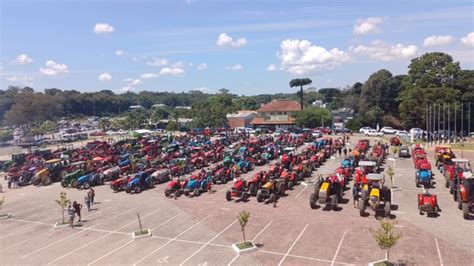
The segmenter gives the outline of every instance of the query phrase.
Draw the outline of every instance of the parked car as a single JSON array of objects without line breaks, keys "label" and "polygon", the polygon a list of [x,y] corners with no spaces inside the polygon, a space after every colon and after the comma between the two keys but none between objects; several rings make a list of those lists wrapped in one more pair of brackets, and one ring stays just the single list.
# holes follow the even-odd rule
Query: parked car
[{"label": "parked car", "polygon": [[407,131],[403,130],[397,130],[395,134],[400,137],[403,138],[409,138],[410,136],[410,135]]},{"label": "parked car", "polygon": [[370,130],[368,130],[364,132],[364,135],[367,136],[382,136],[385,134],[382,132],[377,132],[376,130],[372,129]]},{"label": "parked car", "polygon": [[363,127],[359,129],[359,133],[366,133],[364,132],[371,130],[375,130],[370,127]]},{"label": "parked car", "polygon": [[392,128],[393,127],[384,127],[379,131],[382,132],[385,134],[395,134],[397,130]]},{"label": "parked car", "polygon": [[312,132],[312,136],[315,138],[319,138],[323,136],[322,132],[318,130],[313,130]]}]

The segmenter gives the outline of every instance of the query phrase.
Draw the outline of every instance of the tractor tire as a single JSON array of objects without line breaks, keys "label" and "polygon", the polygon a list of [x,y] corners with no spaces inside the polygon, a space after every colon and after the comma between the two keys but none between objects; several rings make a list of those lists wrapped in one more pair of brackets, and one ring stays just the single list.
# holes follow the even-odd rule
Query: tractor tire
[{"label": "tractor tire", "polygon": [[461,204],[462,206],[462,210],[463,218],[467,220],[468,218],[469,220],[469,204],[467,203],[463,203]]},{"label": "tractor tire", "polygon": [[125,190],[126,193],[131,193],[131,189],[127,187]]},{"label": "tractor tire", "polygon": [[452,194],[453,194],[454,190],[454,182],[455,181],[449,180],[449,193]]},{"label": "tractor tire", "polygon": [[257,201],[257,202],[261,202],[260,203],[264,201],[264,197],[261,191],[258,191],[256,195]]},{"label": "tractor tire", "polygon": [[59,178],[62,179],[67,175],[67,171],[65,170],[61,170],[59,173]]},{"label": "tractor tire", "polygon": [[462,202],[460,194],[460,190],[458,190],[457,193],[457,206],[459,210],[462,210]]},{"label": "tractor tire", "polygon": [[171,194],[171,190],[167,189],[166,188],[164,192],[166,197],[170,197]]},{"label": "tractor tire", "polygon": [[271,203],[275,203],[276,201],[276,197],[275,193],[271,193],[269,198],[269,202]]},{"label": "tractor tire", "polygon": [[85,182],[83,185],[84,190],[85,189],[89,189],[91,187],[89,182]]},{"label": "tractor tire", "polygon": [[200,188],[195,188],[193,192],[193,196],[196,197],[198,197],[201,193]]},{"label": "tractor tire", "polygon": [[445,182],[445,187],[448,188],[449,186],[448,178],[445,176],[445,180],[444,184]]},{"label": "tractor tire", "polygon": [[288,181],[288,189],[291,190],[292,190],[294,185],[293,181]]},{"label": "tractor tire", "polygon": [[304,180],[304,174],[302,170],[297,176],[297,180],[300,181]]},{"label": "tractor tire", "polygon": [[249,196],[250,195],[246,192],[242,192],[241,199],[241,201],[246,202],[244,201],[248,201],[247,200]]},{"label": "tractor tire", "polygon": [[146,182],[146,187],[149,188],[153,188],[154,184],[153,185],[153,181],[150,180]]},{"label": "tractor tire", "polygon": [[77,179],[75,179],[71,181],[71,187],[76,188],[78,188],[78,183]]},{"label": "tractor tire", "polygon": [[227,201],[231,201],[232,200],[231,191],[227,191],[225,196]]},{"label": "tractor tire", "polygon": [[420,188],[420,184],[419,179],[418,180],[415,176],[415,181],[417,189],[419,186]]},{"label": "tractor tire", "polygon": [[364,216],[366,214],[367,202],[367,197],[366,193],[362,193],[364,194],[359,198],[359,210],[360,216]]},{"label": "tractor tire", "polygon": [[319,194],[320,188],[323,182],[322,180],[318,180],[315,184],[314,194],[316,195],[316,198],[319,198]]},{"label": "tractor tire", "polygon": [[389,202],[385,202],[384,211],[385,218],[390,218],[391,212],[391,203]]},{"label": "tractor tire", "polygon": [[455,190],[453,190],[453,195],[452,193],[453,197],[453,199],[456,203],[458,200],[458,192]]},{"label": "tractor tire", "polygon": [[282,182],[280,182],[277,187],[277,193],[280,195],[285,195],[285,184]]},{"label": "tractor tire", "polygon": [[224,174],[221,178],[221,184],[226,184],[227,182],[227,178]]},{"label": "tractor tire", "polygon": [[257,185],[255,183],[251,183],[249,186],[249,191],[251,195],[256,195],[258,190]]},{"label": "tractor tire", "polygon": [[184,189],[184,194],[185,196],[189,196],[189,193],[190,191],[186,189],[185,191]]},{"label": "tractor tire", "polygon": [[338,205],[338,195],[333,194],[332,196],[331,194],[331,204],[332,210],[336,210]]},{"label": "tractor tire", "polygon": [[61,186],[65,188],[69,186],[68,185],[67,182],[63,180],[62,182],[61,180]]},{"label": "tractor tire", "polygon": [[50,185],[52,182],[51,178],[48,176],[46,178],[45,176],[42,180],[42,185],[45,186]]},{"label": "tractor tire", "polygon": [[141,191],[141,187],[138,185],[134,187],[133,191],[135,194],[139,194]]},{"label": "tractor tire", "polygon": [[313,209],[316,209],[317,207],[317,201],[318,199],[316,194],[315,193],[311,193],[309,203],[310,203],[310,207]]}]

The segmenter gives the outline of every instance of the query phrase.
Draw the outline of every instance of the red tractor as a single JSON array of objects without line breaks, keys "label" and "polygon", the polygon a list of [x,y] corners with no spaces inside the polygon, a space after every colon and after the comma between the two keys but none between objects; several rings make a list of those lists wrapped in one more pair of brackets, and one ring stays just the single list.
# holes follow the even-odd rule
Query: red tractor
[{"label": "red tractor", "polygon": [[216,170],[213,176],[213,182],[222,184],[226,184],[228,181],[233,179],[233,172],[231,167],[220,167],[220,168]]},{"label": "red tractor", "polygon": [[281,174],[283,170],[283,167],[278,163],[270,165],[270,167],[268,173],[271,177],[275,177],[278,178]]},{"label": "red tractor", "polygon": [[128,182],[133,178],[125,175],[110,182],[110,186],[114,191],[115,192],[123,191],[126,189]]},{"label": "red tractor", "polygon": [[197,169],[203,168],[203,167],[207,166],[207,163],[204,152],[199,152],[192,155],[191,158],[190,162],[193,167]]},{"label": "red tractor", "polygon": [[463,182],[464,176],[469,176],[472,172],[469,160],[463,159],[452,159],[453,164],[449,165],[445,165],[445,170],[444,174],[445,180],[445,186],[449,187],[449,191],[453,196],[453,200],[457,201],[460,192],[458,190],[458,185]]},{"label": "red tractor", "polygon": [[474,179],[472,173],[473,172],[470,172],[468,173],[463,174],[463,179],[462,183],[458,179],[459,185],[458,183],[458,188],[459,194],[457,198],[458,200],[458,208],[462,209],[463,218],[469,220],[470,216],[469,212],[472,211],[474,204]]},{"label": "red tractor", "polygon": [[428,217],[431,216],[437,216],[440,209],[438,205],[437,198],[437,196],[428,192],[425,193],[422,193],[418,194],[418,207],[420,215],[423,215],[425,211],[426,212]]},{"label": "red tractor", "polygon": [[246,181],[241,178],[238,178],[230,190],[227,191],[225,196],[227,201],[231,201],[233,197],[236,197],[240,199],[237,199],[243,202],[247,201],[249,194],[247,187]]},{"label": "red tractor", "polygon": [[390,138],[390,145],[393,146],[401,146],[401,142],[399,137],[397,136],[395,137]]},{"label": "red tractor", "polygon": [[296,185],[298,184],[298,181],[296,172],[292,172],[285,170],[281,173],[281,174],[279,179],[283,181],[284,181],[285,186],[287,189],[291,189]]},{"label": "red tractor", "polygon": [[164,191],[166,197],[170,197],[173,195],[175,198],[179,196],[183,193],[188,181],[188,179],[172,178],[174,179],[170,181]]}]

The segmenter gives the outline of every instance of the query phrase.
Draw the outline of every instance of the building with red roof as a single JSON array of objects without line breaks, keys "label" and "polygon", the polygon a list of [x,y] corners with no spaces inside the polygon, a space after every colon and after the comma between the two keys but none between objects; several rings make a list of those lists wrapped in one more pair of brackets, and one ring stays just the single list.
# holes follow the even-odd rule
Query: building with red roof
[{"label": "building with red roof", "polygon": [[292,113],[301,110],[300,104],[296,101],[287,99],[278,99],[270,102],[261,106],[257,111],[257,116],[250,123],[252,126],[257,127],[266,126],[270,128],[288,128],[293,126],[296,124],[295,120],[292,116]]}]

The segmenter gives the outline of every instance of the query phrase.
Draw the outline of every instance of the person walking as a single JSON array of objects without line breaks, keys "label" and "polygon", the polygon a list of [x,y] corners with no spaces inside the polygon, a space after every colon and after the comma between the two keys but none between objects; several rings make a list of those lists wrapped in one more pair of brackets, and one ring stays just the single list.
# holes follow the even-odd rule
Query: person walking
[{"label": "person walking", "polygon": [[78,222],[81,222],[81,213],[82,205],[78,203],[75,200],[73,203],[73,206],[72,206],[74,210],[74,212],[78,215],[79,219]]},{"label": "person walking", "polygon": [[90,198],[91,205],[95,204],[94,203],[95,192],[93,188],[90,188],[90,192],[89,190],[90,196],[89,194]]},{"label": "person walking", "polygon": [[86,205],[89,212],[91,211],[91,201],[89,193],[90,195],[89,191],[86,195],[84,200]]},{"label": "person walking", "polygon": [[70,203],[67,209],[67,213],[69,217],[69,221],[71,228],[74,228],[74,224],[73,226],[75,216],[75,212],[72,206],[71,205]]},{"label": "person walking", "polygon": [[347,157],[347,149],[345,146],[343,150],[344,156],[345,157]]},{"label": "person walking", "polygon": [[7,175],[8,188],[11,189],[12,179],[13,178],[9,175]]},{"label": "person walking", "polygon": [[341,152],[342,150],[340,146],[336,149],[338,150],[339,157],[341,157]]}]

